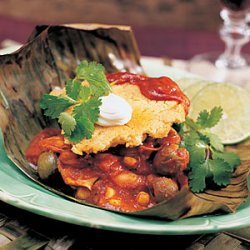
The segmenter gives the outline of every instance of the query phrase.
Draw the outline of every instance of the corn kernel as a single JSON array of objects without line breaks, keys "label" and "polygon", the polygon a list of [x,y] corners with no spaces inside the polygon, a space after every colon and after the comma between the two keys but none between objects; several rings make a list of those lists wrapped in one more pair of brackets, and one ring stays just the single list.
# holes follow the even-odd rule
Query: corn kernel
[{"label": "corn kernel", "polygon": [[114,206],[120,206],[121,205],[121,201],[117,199],[113,199],[109,200],[109,203]]},{"label": "corn kernel", "polygon": [[137,202],[141,205],[148,205],[150,201],[150,197],[148,193],[142,191],[140,192],[139,192],[136,198]]},{"label": "corn kernel", "polygon": [[133,158],[134,157],[125,156],[123,159],[124,162],[127,167],[132,168],[136,168],[137,167],[137,163],[138,163],[137,159]]},{"label": "corn kernel", "polygon": [[111,187],[107,187],[106,190],[105,194],[105,198],[109,198],[108,199],[113,197],[115,195],[116,191],[112,188]]},{"label": "corn kernel", "polygon": [[90,191],[88,188],[78,188],[76,192],[75,198],[76,197],[78,199],[84,200],[88,198],[89,197],[91,192]]}]

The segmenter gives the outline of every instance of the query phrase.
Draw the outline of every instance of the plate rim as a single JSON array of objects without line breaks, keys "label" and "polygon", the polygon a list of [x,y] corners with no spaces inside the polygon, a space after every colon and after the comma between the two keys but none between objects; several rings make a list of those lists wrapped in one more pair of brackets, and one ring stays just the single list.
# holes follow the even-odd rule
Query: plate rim
[{"label": "plate rim", "polygon": [[[0,188],[0,200],[8,204],[26,211],[55,220],[80,226],[88,227],[94,229],[99,229],[112,231],[117,232],[142,234],[155,235],[185,235],[207,233],[214,233],[232,229],[236,230],[250,226],[250,216],[243,218],[240,222],[232,224],[232,220],[230,225],[226,223],[214,223],[213,220],[216,215],[200,216],[190,218],[186,218],[178,221],[179,222],[191,220],[191,221],[195,218],[202,219],[204,223],[197,226],[191,224],[187,225],[174,225],[174,231],[173,226],[169,224],[173,221],[166,221],[165,227],[163,228],[164,225],[156,225],[152,230],[152,225],[149,225],[150,229],[149,228],[141,227],[140,228],[132,226],[128,227],[118,226],[120,222],[116,225],[112,224],[102,223],[94,223],[90,220],[78,219],[73,215],[65,213],[59,213],[54,217],[55,210],[51,209],[50,207],[45,210],[42,207],[31,204],[21,199],[16,197],[11,194],[4,191]],[[79,204],[72,201],[65,200],[68,202],[78,205],[86,207],[90,209],[99,210],[102,214],[102,212],[107,213],[118,215],[114,212]],[[145,220],[149,220],[145,218],[128,215],[123,215],[119,214],[119,216],[127,217],[133,220],[139,220],[137,219]],[[65,201],[64,197],[57,197],[57,198]],[[232,217],[230,216],[234,214],[225,214],[224,216]],[[50,194],[54,199],[56,195],[52,193]],[[46,188],[43,190],[47,192]],[[217,217],[223,216],[222,214]]]},{"label": "plate rim", "polygon": [[[156,235],[183,235],[207,233],[211,233],[234,229],[239,229],[245,227],[250,226],[250,215],[239,220],[230,220],[233,216],[237,216],[237,211],[233,214],[225,214],[214,217],[217,215],[198,216],[179,220],[174,222],[156,219],[154,220],[146,218],[129,215],[118,214],[114,212],[88,206],[71,201],[57,195],[34,183],[31,185],[24,183],[19,180],[19,183],[31,189],[42,198],[42,195],[46,195],[53,200],[59,200],[64,203],[69,203],[75,207],[79,206],[85,209],[102,214],[103,213],[110,215],[111,217],[124,218],[131,222],[144,220],[145,223],[140,224],[132,223],[128,226],[124,227],[122,222],[113,223],[116,221],[108,223],[101,221],[97,223],[85,218],[77,218],[75,214],[69,214],[63,211],[60,213],[54,214],[54,208],[50,206],[44,209],[44,207],[32,202],[28,197],[32,198],[32,194],[15,195],[2,188],[0,183],[0,200],[8,204],[41,216],[44,216],[56,220],[81,226],[112,231],[117,231],[127,233],[147,234]],[[176,74],[180,77],[194,77],[189,75],[184,71],[164,65],[163,60],[155,57],[142,57],[142,63],[145,68],[153,61],[155,66],[156,65],[163,68],[167,71],[171,71],[175,76]],[[214,218],[221,218],[221,216],[227,216],[230,221],[227,223],[223,222],[218,223]],[[204,222],[196,225],[185,223],[194,220],[200,220]],[[154,221],[159,222],[160,220],[162,224],[157,224],[148,223],[147,227],[147,221]],[[247,202],[248,207],[242,208],[250,212],[250,205],[248,200]],[[1,147],[0,150],[5,154],[3,147]],[[22,175],[23,175],[22,171],[15,169]],[[8,164],[14,164],[10,161],[5,163]],[[30,180],[25,175],[25,177],[29,183]],[[0,166],[0,172],[3,172]],[[181,225],[183,221],[185,225]]]}]

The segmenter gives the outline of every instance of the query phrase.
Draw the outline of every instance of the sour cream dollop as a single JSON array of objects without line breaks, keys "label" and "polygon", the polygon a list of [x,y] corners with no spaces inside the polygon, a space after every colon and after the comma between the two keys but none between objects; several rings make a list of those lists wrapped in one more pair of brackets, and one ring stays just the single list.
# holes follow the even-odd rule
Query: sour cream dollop
[{"label": "sour cream dollop", "polygon": [[119,96],[111,93],[107,96],[101,97],[102,104],[100,107],[100,112],[98,120],[96,123],[97,124],[101,126],[110,126],[123,125],[127,123],[131,120],[132,114],[132,109],[130,105],[126,100]]}]

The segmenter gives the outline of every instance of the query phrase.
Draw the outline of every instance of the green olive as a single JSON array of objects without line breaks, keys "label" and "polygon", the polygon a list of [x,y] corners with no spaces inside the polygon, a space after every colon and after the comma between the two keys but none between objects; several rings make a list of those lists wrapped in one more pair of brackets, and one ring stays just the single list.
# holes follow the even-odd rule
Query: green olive
[{"label": "green olive", "polygon": [[54,173],[57,168],[57,156],[52,152],[44,152],[39,156],[37,165],[38,167],[38,173],[40,178],[43,179],[48,179],[49,176]]}]

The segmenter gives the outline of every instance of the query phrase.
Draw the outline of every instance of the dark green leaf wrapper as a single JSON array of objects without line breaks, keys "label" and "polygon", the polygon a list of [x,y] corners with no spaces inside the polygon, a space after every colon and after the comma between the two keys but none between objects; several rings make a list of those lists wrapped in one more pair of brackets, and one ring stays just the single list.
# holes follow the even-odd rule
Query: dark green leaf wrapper
[{"label": "dark green leaf wrapper", "polygon": [[[35,29],[28,42],[18,52],[0,57],[0,123],[4,139],[6,153],[19,169],[36,182],[51,191],[78,202],[84,203],[72,197],[40,182],[36,170],[29,165],[25,158],[25,151],[33,137],[45,127],[58,126],[42,114],[39,104],[42,95],[49,92],[55,86],[63,87],[66,80],[73,77],[73,72],[79,62],[85,59],[102,63],[108,72],[127,71],[134,73],[143,74],[143,70],[140,64],[140,55],[132,32],[129,27],[117,26],[87,25],[77,25],[53,26],[40,26]],[[161,203],[152,208],[146,210],[128,214],[159,217],[174,220],[181,218],[210,213],[217,210],[232,212],[248,197],[247,180],[250,165],[248,161],[244,161],[241,166],[237,168],[231,180],[231,184],[219,190],[207,190],[203,193],[195,194],[186,188],[181,190],[177,195],[170,200]],[[68,121],[72,130],[74,121]],[[69,90],[74,98],[74,89]],[[250,160],[248,155],[245,160]]]}]

